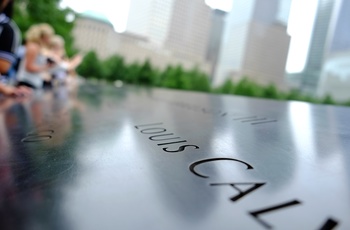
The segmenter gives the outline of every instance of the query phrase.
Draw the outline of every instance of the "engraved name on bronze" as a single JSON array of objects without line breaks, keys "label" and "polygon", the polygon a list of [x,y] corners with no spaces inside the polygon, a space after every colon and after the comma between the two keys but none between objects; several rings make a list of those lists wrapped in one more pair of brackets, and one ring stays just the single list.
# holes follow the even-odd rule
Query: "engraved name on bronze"
[{"label": "engraved name on bronze", "polygon": [[188,141],[170,132],[166,129],[161,126],[164,123],[153,123],[155,124],[138,125],[134,128],[139,129],[142,134],[148,135],[148,139],[154,142],[156,142],[157,146],[161,147],[164,152],[171,153],[176,153],[191,149],[198,149],[200,148],[196,145],[188,144],[187,145]]},{"label": "engraved name on bronze", "polygon": [[[168,146],[162,149],[162,150],[169,153],[173,153],[182,152],[186,150],[198,150],[200,146],[183,144],[181,143],[187,143],[187,140],[177,136],[174,133],[168,132],[163,123],[151,123],[153,124],[136,125],[135,128],[139,130],[141,134],[149,135],[148,140],[159,142],[158,146]],[[231,181],[223,183],[210,183],[209,186],[214,187],[223,187],[230,186],[238,193],[228,199],[234,203],[239,201],[252,193],[264,188],[267,182],[234,182]],[[279,211],[286,208],[300,206],[303,202],[297,199],[292,199],[282,203],[272,204],[268,204],[267,207],[260,207],[256,210],[248,211],[248,215],[252,216],[263,227],[267,229],[273,229],[273,225],[261,218],[264,214]],[[210,175],[202,174],[196,167],[203,164],[212,163],[222,161],[229,161],[236,165],[238,164],[243,166],[243,170],[254,170],[254,166],[241,160],[232,158],[212,158],[208,159],[202,159],[190,164],[189,171],[199,178],[206,179],[210,179]],[[338,222],[332,218],[328,218],[319,229],[322,230],[333,230],[338,224]],[[243,185],[245,189],[240,188]]]}]

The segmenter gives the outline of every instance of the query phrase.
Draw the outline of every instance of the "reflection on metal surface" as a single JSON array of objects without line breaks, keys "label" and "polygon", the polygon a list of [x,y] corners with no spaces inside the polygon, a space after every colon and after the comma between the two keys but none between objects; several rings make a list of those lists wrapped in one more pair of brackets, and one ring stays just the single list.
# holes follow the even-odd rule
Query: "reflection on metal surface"
[{"label": "reflection on metal surface", "polygon": [[312,120],[311,113],[311,109],[309,105],[305,103],[296,102],[292,102],[289,106],[290,127],[292,131],[295,142],[294,144],[299,152],[303,152],[311,157],[315,156],[315,151],[314,147],[315,145],[313,133]]},{"label": "reflection on metal surface", "polygon": [[350,112],[348,108],[313,105],[296,102],[281,102],[240,97],[211,95],[170,90],[129,87],[118,88],[96,84],[85,84],[74,90],[59,88],[51,92],[42,92],[28,100],[0,99],[0,229],[327,229],[348,229],[350,225],[350,155],[350,125],[348,119]]}]

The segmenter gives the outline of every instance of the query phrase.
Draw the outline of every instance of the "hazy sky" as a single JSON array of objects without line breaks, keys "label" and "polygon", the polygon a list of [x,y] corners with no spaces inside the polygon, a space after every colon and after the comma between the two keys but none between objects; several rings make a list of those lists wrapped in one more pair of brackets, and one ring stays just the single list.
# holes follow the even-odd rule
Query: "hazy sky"
[{"label": "hazy sky", "polygon": [[288,25],[288,32],[292,37],[290,45],[289,53],[286,68],[287,72],[299,72],[303,70],[307,57],[313,25],[317,7],[318,0],[293,0],[292,3]]},{"label": "hazy sky", "polygon": [[96,0],[62,0],[61,4],[63,7],[68,6],[74,10],[79,13],[86,11],[95,11],[103,14],[110,20],[114,27],[117,32],[124,32],[126,28],[127,21],[130,3],[130,0]]},{"label": "hazy sky", "polygon": [[[291,12],[288,27],[288,32],[292,37],[287,65],[287,72],[298,72],[302,70],[305,64],[306,56],[308,50],[311,33],[317,4],[317,0],[292,0]],[[104,14],[111,22],[117,32],[124,32],[126,28],[130,3],[130,0],[113,0],[113,4],[111,0],[62,0],[62,6],[68,6],[80,13],[85,11],[92,10]],[[213,8],[229,11],[232,7],[233,0],[205,0],[205,2]]]}]

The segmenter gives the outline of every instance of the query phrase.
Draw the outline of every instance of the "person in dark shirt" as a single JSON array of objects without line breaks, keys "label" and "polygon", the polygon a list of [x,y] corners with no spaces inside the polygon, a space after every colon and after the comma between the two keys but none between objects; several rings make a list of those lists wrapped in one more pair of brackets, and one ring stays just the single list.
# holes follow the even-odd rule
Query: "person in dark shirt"
[{"label": "person in dark shirt", "polygon": [[7,16],[11,16],[11,12],[10,12],[9,8],[12,8],[13,3],[9,0],[0,0],[1,5],[0,24],[0,73],[5,74],[11,67],[12,63],[16,61],[16,57],[15,53],[20,42],[19,30],[15,23]]},{"label": "person in dark shirt", "polygon": [[6,85],[2,82],[3,78],[1,75],[3,75],[7,73],[12,65],[16,61],[16,57],[15,53],[20,43],[20,35],[19,30],[16,24],[11,20],[13,4],[14,2],[11,0],[0,0],[0,94],[3,94],[7,96],[17,96],[27,94],[28,90],[22,87],[21,88],[17,88],[10,86]]}]

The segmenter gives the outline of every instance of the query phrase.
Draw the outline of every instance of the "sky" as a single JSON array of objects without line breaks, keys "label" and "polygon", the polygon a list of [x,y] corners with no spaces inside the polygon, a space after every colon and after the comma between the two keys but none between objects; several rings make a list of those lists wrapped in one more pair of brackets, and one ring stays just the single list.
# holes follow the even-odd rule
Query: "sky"
[{"label": "sky", "polygon": [[228,11],[227,12],[231,10],[233,1],[231,0],[205,0],[205,3],[215,9],[219,9],[224,11]]},{"label": "sky", "polygon": [[80,13],[87,11],[94,11],[105,15],[110,21],[113,25],[115,30],[120,33],[125,31],[126,28],[129,9],[130,4],[130,0],[96,0],[62,0],[61,5],[63,8],[68,6],[77,12]]},{"label": "sky", "polygon": [[[292,37],[286,70],[291,73],[296,72],[300,72],[304,67],[306,59],[316,10],[317,4],[317,0],[292,0],[290,15],[288,26],[288,32]],[[124,32],[126,30],[128,15],[130,4],[130,0],[113,0],[113,4],[111,0],[98,0],[98,5],[96,0],[62,0],[61,6],[64,7],[68,6],[77,12],[80,13],[91,10],[104,14],[109,19],[113,25],[115,30],[120,33]],[[216,9],[220,9],[226,11],[231,11],[233,0],[205,0],[205,3],[211,7]]]},{"label": "sky", "polygon": [[287,62],[286,71],[290,73],[297,72],[301,72],[305,65],[311,37],[312,33],[312,29],[314,24],[314,20],[316,13],[317,6],[318,0],[293,0],[292,2],[290,14],[288,24],[288,34],[292,37],[290,45],[288,57]]}]

